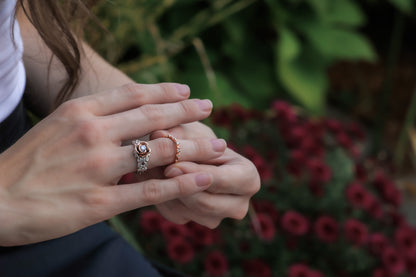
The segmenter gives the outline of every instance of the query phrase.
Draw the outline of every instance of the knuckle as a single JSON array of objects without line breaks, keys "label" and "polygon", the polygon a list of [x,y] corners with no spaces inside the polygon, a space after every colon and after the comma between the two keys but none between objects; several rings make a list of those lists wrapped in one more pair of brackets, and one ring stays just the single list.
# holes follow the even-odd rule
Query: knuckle
[{"label": "knuckle", "polygon": [[[164,160],[164,161],[171,158],[173,154],[174,147],[169,139],[159,139],[158,142],[157,151],[158,149],[158,155],[160,155],[162,160]],[[171,162],[169,159],[169,163]]]},{"label": "knuckle", "polygon": [[162,109],[161,109],[156,105],[151,104],[147,104],[140,107],[140,108],[142,112],[147,119],[148,120],[153,123],[154,126],[163,126],[163,125],[166,120],[165,114]]},{"label": "knuckle", "polygon": [[214,201],[210,201],[204,197],[205,198],[200,198],[198,199],[198,203],[197,208],[199,212],[206,214],[214,214],[215,210],[216,210],[216,206],[214,205]]},{"label": "knuckle", "polygon": [[205,226],[211,229],[213,229],[217,228],[220,224],[222,220],[220,219],[216,219],[218,220],[212,220],[206,223]]},{"label": "knuckle", "polygon": [[88,169],[93,170],[90,172],[94,172],[99,174],[100,175],[101,175],[106,172],[106,168],[107,162],[106,157],[102,155],[91,155],[91,156],[85,159],[84,164],[85,168]]},{"label": "knuckle", "polygon": [[183,101],[179,102],[180,111],[185,115],[191,115],[195,113],[195,103],[192,102],[194,101]]},{"label": "knuckle", "polygon": [[132,100],[137,103],[142,103],[143,98],[145,98],[146,94],[145,92],[144,94],[144,87],[142,84],[134,83],[127,83],[129,84],[125,84],[119,88],[119,90],[123,95],[124,96]]},{"label": "knuckle", "polygon": [[153,203],[155,204],[160,202],[162,198],[163,190],[162,192],[162,187],[158,184],[154,182],[151,182],[144,185],[142,191],[143,198],[147,200],[149,203]]},{"label": "knuckle", "polygon": [[81,114],[84,110],[83,103],[78,99],[72,99],[74,100],[69,100],[63,103],[58,107],[57,112],[60,115],[66,117],[70,117],[72,116]]},{"label": "knuckle", "polygon": [[93,208],[94,209],[109,205],[110,204],[110,200],[109,195],[102,190],[98,189],[94,189],[86,193],[81,194],[82,203],[89,208]]},{"label": "knuckle", "polygon": [[175,89],[173,88],[172,84],[166,83],[159,83],[158,86],[160,87],[161,91],[163,94],[163,95],[167,97],[168,96],[174,93],[175,93]]},{"label": "knuckle", "polygon": [[235,219],[240,220],[244,219],[248,212],[248,208],[249,208],[248,204],[247,204],[243,206],[238,208],[231,217],[231,218]]},{"label": "knuckle", "polygon": [[76,128],[76,132],[81,143],[83,143],[89,146],[93,146],[96,142],[100,140],[102,133],[102,131],[99,122],[95,120],[84,120],[79,122],[78,121]]}]

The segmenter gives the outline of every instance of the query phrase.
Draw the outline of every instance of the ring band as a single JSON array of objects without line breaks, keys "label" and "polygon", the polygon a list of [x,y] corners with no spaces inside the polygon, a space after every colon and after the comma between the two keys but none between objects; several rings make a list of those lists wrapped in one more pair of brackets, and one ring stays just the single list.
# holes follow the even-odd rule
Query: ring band
[{"label": "ring band", "polygon": [[141,174],[147,170],[147,165],[149,161],[151,150],[148,143],[144,141],[134,140],[132,143],[134,147],[133,155],[136,157],[137,165],[137,174]]},{"label": "ring band", "polygon": [[181,149],[180,144],[175,137],[170,134],[169,133],[166,137],[175,143],[176,148],[175,161],[173,162],[177,163],[179,161]]}]

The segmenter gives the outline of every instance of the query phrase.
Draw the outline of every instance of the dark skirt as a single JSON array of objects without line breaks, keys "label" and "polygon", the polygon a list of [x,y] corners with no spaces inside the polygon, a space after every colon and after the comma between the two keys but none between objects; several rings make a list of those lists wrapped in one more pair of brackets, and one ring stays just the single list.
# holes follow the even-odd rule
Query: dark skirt
[{"label": "dark skirt", "polygon": [[[0,277],[16,277],[25,276],[36,277],[59,276],[84,277],[143,276],[149,277],[160,276],[183,276],[168,269],[153,265],[132,247],[105,223],[99,223],[72,234],[60,238],[33,244],[15,247],[0,247]],[[0,124],[0,152],[2,152],[18,140],[32,126],[21,102],[11,115]]]}]

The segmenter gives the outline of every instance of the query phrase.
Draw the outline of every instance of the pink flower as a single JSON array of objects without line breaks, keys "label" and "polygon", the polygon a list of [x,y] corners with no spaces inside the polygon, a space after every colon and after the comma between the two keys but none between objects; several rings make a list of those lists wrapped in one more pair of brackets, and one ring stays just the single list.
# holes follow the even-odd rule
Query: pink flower
[{"label": "pink flower", "polygon": [[322,241],[330,243],[335,241],[338,237],[338,224],[335,219],[329,216],[320,216],[316,221],[314,225],[314,229],[317,237]]},{"label": "pink flower", "polygon": [[227,273],[229,268],[227,259],[223,253],[219,251],[214,251],[210,253],[209,253],[204,262],[205,271],[211,275],[212,276],[221,276]]},{"label": "pink flower", "polygon": [[341,132],[343,129],[341,122],[335,119],[327,119],[325,122],[326,127],[333,133],[336,133],[334,134]]},{"label": "pink flower", "polygon": [[372,196],[361,184],[357,183],[352,183],[347,187],[346,192],[346,196],[348,200],[353,206],[367,210],[370,209],[371,205],[372,205],[374,200]]},{"label": "pink flower", "polygon": [[323,184],[320,182],[315,180],[311,180],[308,182],[308,186],[311,193],[318,197],[322,197],[324,195],[324,191]]},{"label": "pink flower", "polygon": [[367,211],[373,218],[377,219],[381,219],[383,216],[383,210],[382,206],[380,202],[374,199],[371,205]]},{"label": "pink flower", "polygon": [[338,142],[342,147],[348,149],[352,147],[353,143],[351,139],[346,132],[340,131],[342,132],[339,132],[335,135]]},{"label": "pink flower", "polygon": [[329,181],[332,175],[330,168],[322,161],[317,159],[311,159],[313,160],[309,160],[307,165],[311,176],[312,180],[320,182],[325,182]]},{"label": "pink flower", "polygon": [[243,270],[244,272],[244,276],[251,277],[271,277],[272,273],[269,265],[268,265],[263,261],[259,259],[254,259],[252,260],[244,261],[242,265]]},{"label": "pink flower", "polygon": [[194,250],[190,244],[182,238],[177,237],[169,241],[168,242],[167,249],[167,253],[170,258],[174,261],[184,264],[190,262],[194,257]]},{"label": "pink flower", "polygon": [[300,236],[306,234],[309,228],[309,222],[304,216],[299,213],[295,211],[286,211],[282,218],[282,228],[289,233],[295,235]]},{"label": "pink flower", "polygon": [[386,247],[382,253],[381,257],[383,264],[389,272],[393,273],[394,274],[400,274],[405,268],[405,263],[403,259],[397,250],[391,247]]},{"label": "pink flower", "polygon": [[142,229],[147,233],[157,232],[160,231],[162,222],[166,221],[165,220],[157,211],[153,210],[146,210],[141,212],[140,222],[139,223]]},{"label": "pink flower", "polygon": [[348,240],[352,243],[358,246],[360,246],[366,243],[368,238],[368,231],[366,226],[361,222],[355,219],[348,219],[345,223],[345,235],[347,239]]},{"label": "pink flower", "polygon": [[380,255],[384,250],[385,248],[389,246],[389,244],[388,240],[383,234],[379,233],[374,233],[369,236],[369,248],[372,253],[376,255]]}]

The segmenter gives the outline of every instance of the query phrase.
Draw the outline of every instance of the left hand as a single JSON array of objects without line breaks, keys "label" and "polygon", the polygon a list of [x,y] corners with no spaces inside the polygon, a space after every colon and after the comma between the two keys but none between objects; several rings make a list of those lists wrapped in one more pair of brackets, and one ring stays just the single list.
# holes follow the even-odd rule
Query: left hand
[{"label": "left hand", "polygon": [[[247,213],[250,199],[260,188],[260,178],[256,168],[252,162],[230,149],[227,149],[221,157],[204,161],[202,163],[188,162],[180,162],[172,164],[165,169],[164,175],[169,178],[194,172],[207,172],[213,175],[213,181],[211,186],[207,190],[196,193],[190,196],[168,201],[157,205],[156,206],[162,215],[169,220],[178,224],[184,224],[190,221],[193,221],[210,228],[216,228],[224,218],[228,217],[236,219],[243,219]],[[178,138],[183,139],[208,138],[217,138],[210,128],[198,122],[193,122],[169,129],[169,133]],[[152,134],[152,139],[165,136],[166,132],[162,131],[158,131]]]}]

